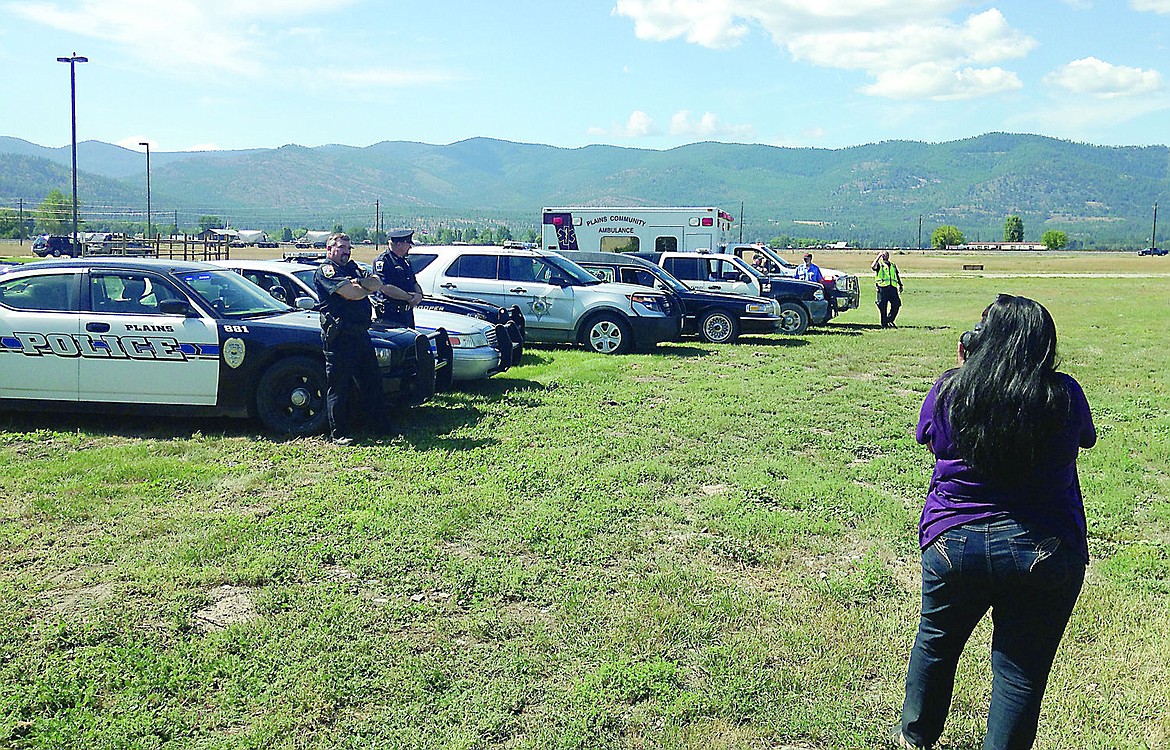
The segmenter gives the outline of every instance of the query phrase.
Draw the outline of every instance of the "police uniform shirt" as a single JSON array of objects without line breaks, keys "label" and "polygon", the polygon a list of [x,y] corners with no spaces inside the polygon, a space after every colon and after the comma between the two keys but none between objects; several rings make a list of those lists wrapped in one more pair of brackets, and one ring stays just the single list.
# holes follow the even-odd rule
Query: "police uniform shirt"
[{"label": "police uniform shirt", "polygon": [[[405,257],[400,257],[388,250],[378,256],[374,264],[374,272],[383,284],[394,286],[409,294],[414,294],[417,287],[415,273]],[[376,303],[388,309],[403,309],[406,304],[403,300],[391,299],[378,292]]]},{"label": "police uniform shirt", "polygon": [[346,264],[340,265],[327,259],[314,272],[314,282],[320,303],[322,328],[338,323],[346,327],[359,327],[367,330],[371,323],[371,310],[369,300],[365,297],[355,300],[349,300],[336,293],[344,285],[354,281],[359,282],[370,274],[351,259]]}]

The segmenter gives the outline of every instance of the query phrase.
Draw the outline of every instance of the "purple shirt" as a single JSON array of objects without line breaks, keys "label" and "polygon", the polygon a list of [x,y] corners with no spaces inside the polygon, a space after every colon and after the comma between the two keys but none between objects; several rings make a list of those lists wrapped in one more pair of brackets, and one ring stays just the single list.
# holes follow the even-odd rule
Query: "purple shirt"
[{"label": "purple shirt", "polygon": [[1025,523],[1033,523],[1049,530],[1077,550],[1087,563],[1086,523],[1076,464],[1078,449],[1093,447],[1097,437],[1087,400],[1079,384],[1070,376],[1059,373],[1069,392],[1069,416],[1065,430],[1042,463],[1010,485],[993,483],[957,456],[945,410],[935,419],[935,405],[942,379],[936,381],[922,404],[915,440],[930,447],[936,459],[928,493],[920,521],[920,547],[924,549],[946,530],[968,523],[1010,517]]}]

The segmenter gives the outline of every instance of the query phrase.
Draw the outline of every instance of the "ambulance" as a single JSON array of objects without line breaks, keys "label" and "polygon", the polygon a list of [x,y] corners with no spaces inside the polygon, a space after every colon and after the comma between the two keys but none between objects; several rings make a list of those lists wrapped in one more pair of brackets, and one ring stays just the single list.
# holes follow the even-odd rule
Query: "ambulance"
[{"label": "ambulance", "polygon": [[542,211],[542,246],[546,251],[561,252],[661,253],[666,252],[721,252],[728,246],[734,216],[715,207],[545,207]]}]

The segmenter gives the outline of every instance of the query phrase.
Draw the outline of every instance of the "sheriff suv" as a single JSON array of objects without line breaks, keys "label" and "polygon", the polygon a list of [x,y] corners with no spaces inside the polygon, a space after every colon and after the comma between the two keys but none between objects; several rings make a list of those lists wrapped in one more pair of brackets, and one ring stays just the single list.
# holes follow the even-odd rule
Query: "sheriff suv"
[{"label": "sheriff suv", "polygon": [[[34,261],[0,275],[0,407],[32,410],[117,411],[157,414],[195,414],[257,417],[272,432],[297,435],[320,433],[326,428],[325,373],[318,313],[292,310],[236,273],[209,264],[151,259],[81,259]],[[409,328],[370,332],[384,389],[402,404],[420,403],[451,384],[451,348],[444,333],[433,340]]]},{"label": "sheriff suv", "polygon": [[559,254],[537,249],[491,246],[422,246],[412,251],[408,258],[424,293],[484,300],[502,307],[519,306],[526,322],[526,339],[533,342],[581,344],[598,353],[621,354],[637,349],[648,350],[660,342],[678,339],[682,325],[682,308],[678,300],[664,292],[635,285],[600,282],[587,271]]}]

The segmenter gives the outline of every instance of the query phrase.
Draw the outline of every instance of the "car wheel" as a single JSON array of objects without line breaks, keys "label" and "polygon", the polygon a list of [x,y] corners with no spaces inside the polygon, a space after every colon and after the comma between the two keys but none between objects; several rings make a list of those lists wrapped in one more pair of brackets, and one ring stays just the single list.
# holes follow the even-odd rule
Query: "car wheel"
[{"label": "car wheel", "polygon": [[733,343],[738,336],[738,321],[726,312],[717,310],[709,313],[702,318],[699,327],[699,335],[702,340],[709,343],[720,344]]},{"label": "car wheel", "polygon": [[810,321],[809,313],[802,305],[792,302],[781,303],[780,310],[781,325],[779,330],[786,335],[799,335],[805,333]]},{"label": "car wheel", "polygon": [[274,432],[287,435],[308,435],[322,433],[328,424],[325,406],[326,381],[324,368],[321,362],[308,357],[293,357],[276,362],[264,372],[257,387],[256,398],[257,415],[266,427]]},{"label": "car wheel", "polygon": [[623,320],[612,314],[603,314],[592,319],[586,327],[583,334],[583,343],[592,351],[604,354],[624,354],[631,350],[633,343],[632,333],[628,324]]},{"label": "car wheel", "polygon": [[53,257],[60,257],[61,253],[59,247],[53,247],[49,249],[49,254]]}]

